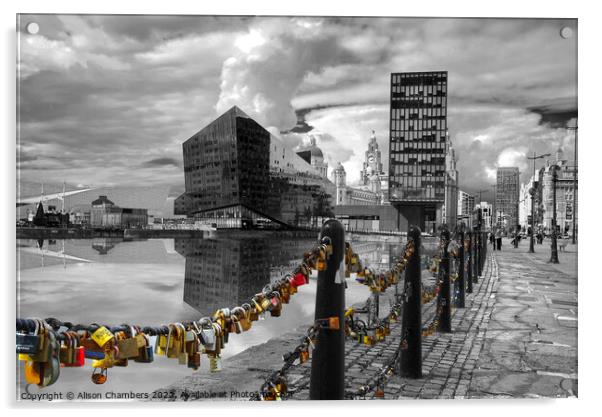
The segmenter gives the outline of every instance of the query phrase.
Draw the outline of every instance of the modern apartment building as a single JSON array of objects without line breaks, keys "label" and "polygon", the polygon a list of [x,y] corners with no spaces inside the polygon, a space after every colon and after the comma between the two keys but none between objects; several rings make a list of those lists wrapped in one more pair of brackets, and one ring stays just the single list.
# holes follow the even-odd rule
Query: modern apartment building
[{"label": "modern apartment building", "polygon": [[442,223],[441,210],[445,200],[446,189],[447,117],[447,89],[448,75],[446,71],[437,72],[391,73],[390,122],[389,163],[389,199],[399,212],[399,216],[404,217],[408,223],[417,225],[427,232],[434,228],[436,223]]},{"label": "modern apartment building", "polygon": [[499,167],[497,170],[497,182],[495,199],[495,203],[497,218],[497,225],[502,227],[509,231],[514,229],[519,223],[519,209],[520,175],[518,167]]}]

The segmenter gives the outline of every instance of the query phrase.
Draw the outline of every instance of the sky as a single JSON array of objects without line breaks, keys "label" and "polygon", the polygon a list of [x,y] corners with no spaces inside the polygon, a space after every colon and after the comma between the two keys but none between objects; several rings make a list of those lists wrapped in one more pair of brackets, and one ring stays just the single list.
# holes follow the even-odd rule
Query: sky
[{"label": "sky", "polygon": [[[497,166],[518,166],[524,183],[533,173],[525,154],[554,153],[561,146],[566,159],[573,159],[574,133],[565,127],[577,121],[577,25],[575,20],[523,19],[357,18],[59,15],[21,15],[18,30],[18,117],[17,170],[22,181],[63,183],[85,186],[169,186],[183,191],[182,143],[234,104],[292,147],[308,140],[308,135],[315,136],[331,168],[343,162],[349,183],[357,182],[370,136],[374,129],[387,168],[390,72],[448,70],[448,128],[458,161],[460,188],[469,192],[492,187]],[[25,30],[30,21],[39,24],[39,32],[33,36]],[[559,33],[564,26],[572,29],[572,36],[564,39]]]}]

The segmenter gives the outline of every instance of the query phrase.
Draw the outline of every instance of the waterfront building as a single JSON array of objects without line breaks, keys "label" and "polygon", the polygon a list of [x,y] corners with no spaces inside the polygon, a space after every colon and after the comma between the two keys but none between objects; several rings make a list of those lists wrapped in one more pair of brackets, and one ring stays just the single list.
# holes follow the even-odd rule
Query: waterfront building
[{"label": "waterfront building", "polygon": [[388,202],[388,174],[384,171],[381,159],[381,152],[379,149],[374,130],[373,129],[368,145],[368,149],[365,153],[365,159],[363,163],[363,167],[360,173],[360,184],[362,187],[380,195],[380,202],[384,203]]},{"label": "waterfront building", "polygon": [[577,211],[573,204],[573,192],[578,192],[578,189],[574,190],[573,179],[574,181],[575,170],[573,166],[569,166],[567,162],[564,158],[563,152],[560,147],[556,153],[554,161],[546,161],[546,166],[540,170],[541,174],[541,223],[544,229],[548,232],[552,232],[553,206],[553,179],[551,166],[555,164],[560,168],[557,172],[556,193],[557,229],[560,233],[572,233],[573,221],[577,221],[575,215]]},{"label": "waterfront building", "polygon": [[499,167],[497,170],[497,182],[495,199],[495,203],[497,218],[497,225],[503,227],[507,232],[515,229],[519,224],[519,194],[520,190],[519,179],[519,169],[516,167]]},{"label": "waterfront building", "polygon": [[475,197],[468,193],[462,190],[458,190],[458,221],[462,221],[468,227],[472,227],[472,213],[475,207]]},{"label": "waterfront building", "polygon": [[91,204],[90,221],[91,226],[97,228],[130,228],[143,227],[148,224],[148,214],[147,209],[135,208],[122,208],[116,205],[104,195],[100,195],[98,199],[94,200]]},{"label": "waterfront building", "polygon": [[532,196],[530,193],[531,189],[538,186],[538,182],[536,180],[536,176],[532,176],[527,183],[521,183],[519,197],[519,223],[523,231],[528,231],[531,226]]},{"label": "waterfront building", "polygon": [[333,172],[333,178],[336,190],[335,206],[342,205],[380,205],[382,197],[380,193],[371,190],[369,186],[352,187],[347,185],[346,180],[346,172],[341,162],[339,162]]},{"label": "waterfront building", "polygon": [[309,143],[298,146],[295,150],[296,154],[312,166],[323,178],[327,178],[328,164],[325,160],[322,150],[317,146],[315,137],[311,135],[309,137]]},{"label": "waterfront building", "polygon": [[325,177],[323,154],[313,140],[311,149],[307,149],[309,162],[300,155],[287,148],[284,144],[241,110],[236,105],[183,143],[183,151],[185,182],[185,192],[174,201],[175,213],[185,215],[221,228],[274,227],[318,225],[318,218],[332,215],[331,206],[335,186]]},{"label": "waterfront building", "polygon": [[457,161],[451,141],[448,141],[448,152],[446,156],[445,194],[445,198],[442,210],[443,223],[447,225],[450,230],[454,230],[457,224],[458,208],[458,179],[459,175],[456,165]]},{"label": "waterfront building", "polygon": [[431,72],[391,73],[389,161],[389,199],[407,223],[418,225],[423,230],[434,232],[436,223],[442,221],[442,207],[445,201],[447,138],[447,86],[448,76],[447,71]]}]

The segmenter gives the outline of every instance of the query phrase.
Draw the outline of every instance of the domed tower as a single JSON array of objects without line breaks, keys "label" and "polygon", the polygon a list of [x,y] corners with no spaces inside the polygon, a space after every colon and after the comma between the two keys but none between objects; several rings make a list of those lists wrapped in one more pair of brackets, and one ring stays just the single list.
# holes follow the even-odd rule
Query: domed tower
[{"label": "domed tower", "polygon": [[318,172],[323,178],[327,178],[328,164],[324,161],[324,157],[321,149],[317,146],[316,142],[316,138],[313,136],[309,136],[309,144],[300,146],[296,149],[296,153],[318,171]]},{"label": "domed tower", "polygon": [[378,146],[375,135],[375,131],[373,129],[368,146],[368,149],[365,153],[365,160],[363,164],[363,168],[360,174],[362,185],[368,185],[371,181],[371,177],[374,175],[381,176],[379,175],[384,175],[382,162],[381,161],[381,153]]},{"label": "domed tower", "polygon": [[556,152],[556,163],[559,163],[564,160],[564,153],[561,147],[559,147]]},{"label": "domed tower", "polygon": [[346,177],[346,173],[344,167],[340,161],[337,165],[333,173],[334,183],[336,187],[336,199],[335,204],[340,205],[347,204],[347,194]]},{"label": "domed tower", "polygon": [[342,187],[346,186],[346,173],[344,167],[341,162],[338,162],[337,166],[335,169],[333,174],[334,178],[334,183],[336,187]]}]

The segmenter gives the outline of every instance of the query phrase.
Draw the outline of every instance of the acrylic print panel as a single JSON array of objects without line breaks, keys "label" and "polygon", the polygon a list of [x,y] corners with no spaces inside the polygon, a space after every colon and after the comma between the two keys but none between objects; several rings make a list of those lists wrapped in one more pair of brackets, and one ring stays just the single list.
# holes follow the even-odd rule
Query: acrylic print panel
[{"label": "acrylic print panel", "polygon": [[577,397],[577,69],[576,52],[578,28],[575,19],[511,19],[70,15],[18,15],[17,244],[17,396],[20,401],[133,401],[484,398]]}]

